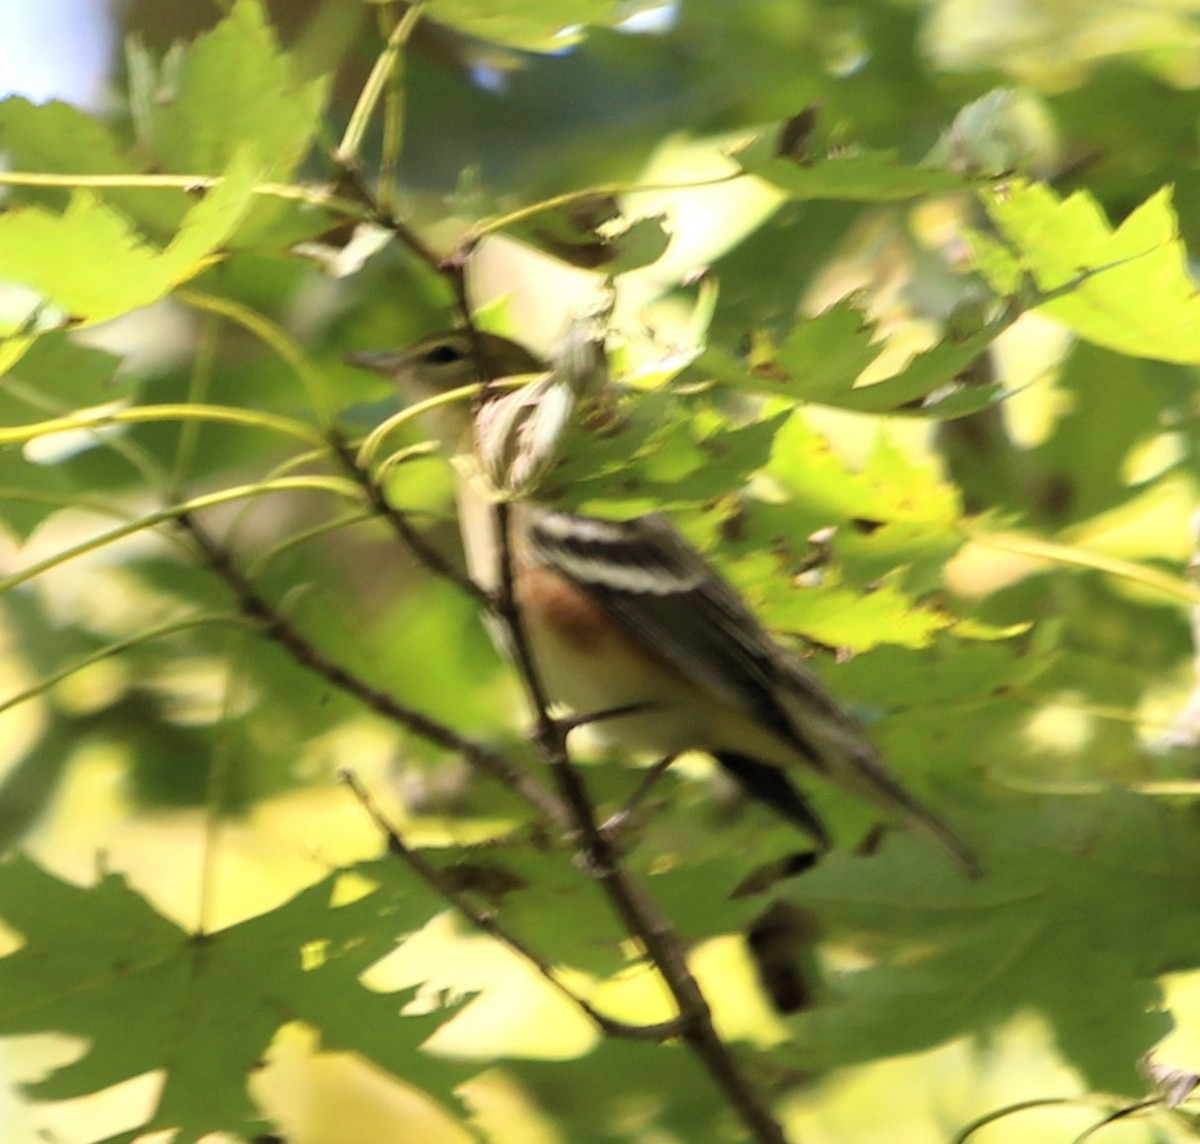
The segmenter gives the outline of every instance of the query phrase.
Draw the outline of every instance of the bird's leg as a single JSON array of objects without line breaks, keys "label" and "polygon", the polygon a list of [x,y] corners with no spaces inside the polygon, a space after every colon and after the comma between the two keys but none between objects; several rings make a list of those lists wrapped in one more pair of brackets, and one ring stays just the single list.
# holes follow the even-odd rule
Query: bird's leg
[{"label": "bird's leg", "polygon": [[[656,706],[651,702],[639,701],[585,714],[556,718],[555,723],[562,733],[566,735],[579,728],[608,720],[646,711]],[[536,739],[538,733],[536,727],[527,733],[527,738]]]},{"label": "bird's leg", "polygon": [[570,732],[581,727],[632,714],[639,713],[652,709],[656,704],[648,701],[639,701],[581,715],[573,716],[560,721],[560,725],[566,733]]},{"label": "bird's leg", "polygon": [[671,754],[661,759],[647,770],[641,781],[620,809],[612,815],[601,825],[600,829],[610,841],[614,841],[627,826],[633,812],[658,782],[679,755]]},{"label": "bird's leg", "polygon": [[[628,823],[633,812],[654,786],[677,756],[672,754],[660,760],[651,767],[622,807],[599,826],[600,830],[610,842],[615,842]],[[561,725],[567,733],[580,727],[653,709],[657,705],[650,701],[638,701],[566,719]]]}]

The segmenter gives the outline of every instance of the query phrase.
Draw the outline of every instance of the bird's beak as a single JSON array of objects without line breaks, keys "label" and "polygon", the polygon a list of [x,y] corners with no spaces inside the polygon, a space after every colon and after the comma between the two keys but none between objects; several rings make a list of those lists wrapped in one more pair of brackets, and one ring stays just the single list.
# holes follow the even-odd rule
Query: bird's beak
[{"label": "bird's beak", "polygon": [[405,350],[385,350],[383,351],[356,351],[342,355],[342,360],[350,365],[377,373],[392,378],[408,363],[410,355]]}]

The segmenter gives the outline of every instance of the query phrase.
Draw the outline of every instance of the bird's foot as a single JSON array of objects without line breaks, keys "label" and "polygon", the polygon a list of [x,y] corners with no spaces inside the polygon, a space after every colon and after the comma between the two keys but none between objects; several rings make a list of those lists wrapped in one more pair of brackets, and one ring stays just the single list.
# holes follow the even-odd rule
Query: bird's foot
[{"label": "bird's foot", "polygon": [[651,710],[656,705],[652,702],[646,701],[640,701],[570,717],[560,721],[560,726],[567,733],[581,727]]}]

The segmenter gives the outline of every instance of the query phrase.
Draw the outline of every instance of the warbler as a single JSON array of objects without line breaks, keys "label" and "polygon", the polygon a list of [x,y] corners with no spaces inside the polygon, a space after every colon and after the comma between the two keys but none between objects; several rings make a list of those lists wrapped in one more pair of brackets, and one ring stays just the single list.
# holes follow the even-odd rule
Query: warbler
[{"label": "warbler", "polygon": [[[805,769],[871,802],[936,840],[973,876],[980,871],[976,857],[945,822],[910,795],[887,768],[857,722],[829,695],[809,667],[769,635],[741,597],[663,515],[657,513],[624,520],[608,520],[555,510],[514,494],[511,484],[502,491],[508,500],[514,596],[538,674],[549,697],[593,725],[599,737],[624,749],[669,758],[690,750],[706,752],[749,793],[806,831],[824,850],[831,845],[830,834],[786,772]],[[402,391],[427,397],[479,382],[537,373],[540,377],[517,390],[486,386],[479,401],[439,408],[435,430],[455,456],[459,521],[471,576],[485,591],[496,592],[502,577],[494,501],[498,491],[480,477],[519,460],[524,427],[542,399],[562,400],[562,389],[540,359],[516,342],[493,333],[456,330],[432,335],[400,350],[349,354],[346,360],[389,377]],[[526,469],[533,473],[545,459],[524,459]]]}]

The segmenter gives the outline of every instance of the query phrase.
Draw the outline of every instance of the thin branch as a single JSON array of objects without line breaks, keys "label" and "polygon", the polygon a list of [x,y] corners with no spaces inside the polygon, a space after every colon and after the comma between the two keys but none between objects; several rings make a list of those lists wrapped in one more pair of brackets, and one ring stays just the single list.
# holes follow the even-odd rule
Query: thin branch
[{"label": "thin branch", "polygon": [[248,579],[255,580],[263,575],[268,565],[286,552],[315,539],[349,527],[375,520],[377,514],[368,507],[358,512],[345,515],[324,521],[316,525],[290,533],[287,537],[257,557],[247,570],[246,574]]},{"label": "thin branch", "polygon": [[1170,575],[1152,567],[1113,557],[1075,545],[1045,540],[1026,534],[1011,532],[990,532],[983,526],[968,522],[959,522],[958,529],[967,540],[985,547],[1053,565],[1096,571],[1155,591],[1170,599],[1191,605],[1200,604],[1200,585],[1193,585],[1183,578]]},{"label": "thin branch", "polygon": [[[210,395],[219,339],[220,321],[215,315],[208,314],[201,323],[195,356],[189,373],[186,405],[190,406],[205,403]],[[177,501],[182,499],[188,476],[192,469],[198,452],[201,430],[199,421],[181,422],[169,486],[166,490],[166,501]]]},{"label": "thin branch", "polygon": [[[443,260],[441,267],[442,273],[449,281],[453,291],[455,308],[461,325],[467,336],[478,380],[486,387],[496,379],[491,376],[490,361],[482,346],[479,331],[474,322],[474,313],[470,302],[466,270],[470,257],[477,245],[477,240],[469,236],[451,256]],[[479,401],[483,400],[482,392]]]},{"label": "thin branch", "polygon": [[93,665],[150,642],[188,630],[214,624],[245,625],[245,617],[238,615],[211,614],[191,617],[164,623],[122,640],[111,643],[89,654],[74,660],[65,666],[39,679],[33,684],[0,700],[0,714],[20,704],[42,695],[65,679]]},{"label": "thin branch", "polygon": [[[0,175],[0,186],[111,189],[173,190],[192,195],[214,190],[225,181],[224,176],[201,173],[166,174],[152,173],[99,174],[91,172],[54,173],[30,171],[2,171]],[[745,172],[739,170],[691,182],[648,184],[609,184],[564,193],[482,222],[475,230],[475,236],[481,238],[543,213],[590,197],[683,191],[709,187],[746,177]],[[327,209],[342,218],[374,222],[392,229],[387,212],[381,212],[372,195],[360,195],[356,185],[354,199],[343,197],[330,184],[266,182],[254,185],[252,195]],[[342,161],[341,166],[350,171],[354,165]]]},{"label": "thin branch", "polygon": [[969,1122],[957,1131],[950,1144],[967,1144],[968,1140],[982,1129],[1014,1114],[1029,1110],[1050,1107],[1076,1106],[1086,1102],[1077,1097],[1054,1097],[1052,1098],[1038,1098],[1015,1102],[1002,1108],[992,1110]]},{"label": "thin branch", "polygon": [[300,421],[260,411],[251,411],[225,406],[181,403],[148,405],[77,412],[41,421],[0,428],[0,445],[21,444],[50,434],[82,430],[98,430],[117,425],[150,423],[162,421],[225,423],[251,429],[267,430],[287,435],[309,445],[323,445],[323,439],[318,433]]},{"label": "thin branch", "polygon": [[490,601],[485,591],[467,575],[456,568],[411,524],[406,515],[389,503],[380,486],[358,463],[353,450],[338,432],[330,432],[328,439],[329,446],[347,475],[359,484],[375,514],[385,520],[403,543],[411,550],[415,557],[433,573],[453,584],[483,607],[490,607]]},{"label": "thin branch", "polygon": [[264,315],[235,300],[211,294],[189,287],[176,288],[174,298],[199,311],[229,319],[268,346],[292,371],[304,388],[311,407],[323,427],[332,426],[333,420],[325,390],[325,381],[321,372],[294,337]]},{"label": "thin branch", "polygon": [[1115,1122],[1129,1117],[1147,1109],[1157,1107],[1163,1103],[1161,1096],[1154,1096],[1120,1108],[1110,1113],[1075,1137],[1071,1144],[1080,1144],[1098,1134],[1102,1129]]},{"label": "thin branch", "polygon": [[357,164],[334,156],[335,161],[339,163],[343,180],[353,193],[357,201],[365,208],[366,220],[391,232],[420,260],[437,273],[443,273],[443,259],[399,216],[383,207],[371,190]]},{"label": "thin branch", "polygon": [[509,635],[519,675],[526,691],[535,722],[534,736],[549,761],[557,760],[568,761],[566,740],[569,727],[550,716],[550,701],[532,654],[520,608],[516,597],[515,566],[512,549],[512,505],[501,500],[493,505],[495,530],[499,543],[500,586],[498,599],[493,603],[496,613]]},{"label": "thin branch", "polygon": [[[380,204],[390,212],[394,210],[394,201],[396,194],[396,179],[403,140],[407,91],[403,81],[407,60],[402,50],[408,43],[422,14],[423,4],[414,3],[402,17],[388,37],[388,46],[396,45],[396,54],[389,69],[388,84],[384,99],[384,111],[378,185]],[[385,20],[391,16],[380,9],[380,19]]]},{"label": "thin branch", "polygon": [[408,404],[401,410],[383,420],[364,435],[357,448],[356,464],[360,469],[374,470],[376,456],[388,436],[401,426],[421,419],[444,406],[473,399],[481,392],[481,387],[477,382],[456,388]]},{"label": "thin branch", "polygon": [[418,851],[409,846],[381,812],[351,769],[342,768],[338,778],[349,788],[376,826],[387,838],[389,851],[402,860],[432,889],[459,912],[469,923],[507,947],[529,963],[543,979],[583,1012],[602,1033],[627,1039],[661,1041],[677,1037],[680,1031],[676,1021],[643,1026],[632,1025],[607,1017],[569,987],[548,963],[520,939],[495,919],[491,912],[478,908]]},{"label": "thin branch", "polygon": [[626,930],[639,941],[675,1000],[680,1037],[696,1056],[758,1144],[787,1144],[786,1136],[759,1092],[744,1074],[729,1047],[717,1033],[708,1004],[688,964],[685,943],[653,899],[621,865],[615,846],[597,824],[593,803],[566,747],[569,725],[550,716],[547,695],[533,659],[515,593],[510,506],[502,502],[495,505],[495,523],[500,545],[501,588],[494,612],[506,628],[534,712],[535,739],[554,776],[560,798],[566,804],[581,839],[586,860]]},{"label": "thin branch", "polygon": [[280,612],[257,591],[226,552],[188,513],[181,513],[176,519],[199,549],[207,565],[226,583],[243,615],[259,624],[264,634],[289,654],[296,663],[317,675],[388,720],[438,746],[461,755],[468,764],[514,790],[560,830],[569,829],[570,819],[564,806],[551,793],[502,754],[486,746],[463,737],[445,725],[408,706],[370,684],[321,652]]},{"label": "thin branch", "polygon": [[[225,182],[225,177],[199,173],[169,174],[142,173],[100,174],[89,172],[59,173],[16,171],[0,171],[0,186],[48,187],[70,189],[103,189],[176,190],[189,194],[197,194],[213,190]],[[263,182],[253,187],[251,193],[261,196],[304,203],[308,205],[336,207],[341,213],[357,216],[362,214],[362,204],[338,199],[327,187],[290,183]]]},{"label": "thin branch", "polygon": [[544,213],[596,198],[614,197],[644,193],[675,193],[709,188],[735,182],[748,176],[748,172],[739,167],[727,172],[694,181],[638,184],[626,184],[614,183],[573,190],[528,205],[503,215],[497,215],[476,225],[472,234],[476,240],[512,227]]}]

